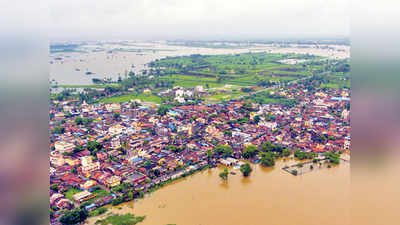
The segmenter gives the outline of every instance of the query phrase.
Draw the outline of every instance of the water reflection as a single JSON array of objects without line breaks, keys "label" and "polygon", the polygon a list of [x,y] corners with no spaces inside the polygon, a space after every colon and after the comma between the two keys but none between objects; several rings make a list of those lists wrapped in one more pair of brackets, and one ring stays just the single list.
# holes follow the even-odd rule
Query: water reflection
[{"label": "water reflection", "polygon": [[241,184],[246,185],[250,184],[252,181],[250,177],[242,177],[241,181],[240,179],[241,183]]},{"label": "water reflection", "polygon": [[274,167],[264,167],[260,166],[259,169],[264,173],[268,173],[274,170]]},{"label": "water reflection", "polygon": [[229,177],[228,180],[224,181],[224,180],[221,181],[219,185],[222,189],[228,190],[229,188]]}]

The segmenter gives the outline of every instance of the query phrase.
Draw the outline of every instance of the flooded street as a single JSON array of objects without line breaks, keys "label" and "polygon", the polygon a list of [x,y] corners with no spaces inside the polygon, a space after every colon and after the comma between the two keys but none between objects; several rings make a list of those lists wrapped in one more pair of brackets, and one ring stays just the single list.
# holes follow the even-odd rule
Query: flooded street
[{"label": "flooded street", "polygon": [[[238,169],[229,171],[235,171],[236,175],[229,175],[228,182],[223,182],[218,175],[223,168],[216,168],[203,171],[169,184],[140,200],[113,207],[110,211],[121,214],[130,213],[140,216],[147,215],[142,225],[164,225],[168,224],[187,225],[280,225],[348,225],[350,181],[350,163],[345,163],[329,168],[316,169],[312,172],[299,176],[294,176],[282,170],[282,166],[294,164],[291,162],[277,161],[274,168],[264,168],[258,165],[252,165],[253,171],[249,178],[244,178]],[[93,224],[98,218],[89,218],[89,224]]]}]

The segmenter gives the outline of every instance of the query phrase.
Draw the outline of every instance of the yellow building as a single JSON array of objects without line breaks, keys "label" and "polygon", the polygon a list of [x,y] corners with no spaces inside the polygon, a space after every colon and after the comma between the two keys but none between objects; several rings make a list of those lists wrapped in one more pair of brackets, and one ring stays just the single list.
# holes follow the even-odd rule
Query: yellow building
[{"label": "yellow building", "polygon": [[65,161],[68,165],[73,166],[80,164],[79,163],[79,159],[76,159],[66,158]]},{"label": "yellow building", "polygon": [[115,176],[112,176],[106,179],[105,181],[106,185],[110,187],[114,187],[120,185],[121,179],[121,177],[117,176],[113,175]]},{"label": "yellow building", "polygon": [[96,181],[92,180],[89,180],[79,186],[83,189],[88,189],[96,185],[97,184]]}]

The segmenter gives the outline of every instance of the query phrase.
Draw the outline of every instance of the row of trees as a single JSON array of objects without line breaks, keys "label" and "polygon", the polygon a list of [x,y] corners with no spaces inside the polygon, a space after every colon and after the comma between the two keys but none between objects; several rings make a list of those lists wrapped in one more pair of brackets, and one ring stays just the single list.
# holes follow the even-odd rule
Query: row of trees
[{"label": "row of trees", "polygon": [[[248,177],[251,173],[253,169],[252,169],[250,164],[248,163],[244,163],[246,164],[241,165],[240,170],[241,171],[243,176],[246,177]],[[228,178],[229,172],[227,168],[226,168],[221,172],[219,173],[219,177],[223,180],[225,181],[229,179]]]},{"label": "row of trees", "polygon": [[[257,154],[261,153],[260,155],[262,164],[266,166],[274,166],[274,158],[285,156],[285,157],[290,156],[291,152],[290,148],[284,148],[280,145],[275,145],[268,141],[258,147],[251,144],[245,147],[242,152],[242,158],[249,159],[254,158]],[[232,147],[228,145],[217,145],[212,152],[210,149],[207,154],[210,160],[215,154],[221,157],[225,158],[231,156],[233,152]],[[296,158],[299,154],[300,155],[297,151],[301,151],[297,149],[296,154]],[[301,154],[308,154],[302,152]]]}]

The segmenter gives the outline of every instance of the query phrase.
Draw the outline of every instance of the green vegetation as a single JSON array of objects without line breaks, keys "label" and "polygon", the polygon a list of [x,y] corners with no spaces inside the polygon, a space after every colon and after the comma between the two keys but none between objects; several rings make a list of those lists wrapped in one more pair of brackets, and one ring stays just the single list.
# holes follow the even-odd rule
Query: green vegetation
[{"label": "green vegetation", "polygon": [[113,118],[117,120],[120,118],[120,113],[113,113]]},{"label": "green vegetation", "polygon": [[63,134],[65,132],[65,128],[63,127],[54,127],[53,132],[55,134]]},{"label": "green vegetation", "polygon": [[108,209],[104,207],[99,207],[101,208],[98,208],[90,212],[89,213],[89,217],[97,216],[103,214],[108,211]]},{"label": "green vegetation", "polygon": [[116,198],[112,200],[112,205],[115,206],[120,204],[123,203],[123,198],[120,196],[116,197]]},{"label": "green vegetation", "polygon": [[[209,95],[205,100],[210,101],[223,101],[246,96],[247,100],[263,104],[279,104],[289,107],[298,104],[295,98],[277,95],[273,95],[266,91],[256,91],[251,86],[274,89],[284,87],[294,80],[304,82],[310,91],[320,87],[346,88],[350,87],[349,74],[349,65],[347,60],[329,60],[318,56],[295,54],[249,53],[241,54],[213,55],[196,55],[173,57],[168,57],[150,62],[150,70],[144,70],[141,75],[129,72],[124,79],[120,78],[116,81],[93,78],[94,85],[65,85],[53,86],[65,88],[61,93],[51,95],[51,99],[64,100],[73,98],[90,103],[104,103],[125,102],[136,99],[146,102],[160,103],[171,101],[171,96],[165,97],[159,97],[157,92],[176,86],[191,88],[200,85],[209,89]],[[302,59],[306,61],[294,65],[283,63],[284,59]],[[73,88],[83,88],[86,93],[75,93]],[[204,100],[197,95],[194,100]],[[235,86],[235,90],[225,85]],[[96,90],[96,88],[104,88],[104,91]]]},{"label": "green vegetation", "polygon": [[58,185],[59,184],[55,183],[51,185],[50,188],[50,189],[54,191],[58,191]]},{"label": "green vegetation", "polygon": [[291,152],[292,151],[288,148],[285,148],[285,150],[284,148],[282,152],[283,156],[288,157],[286,156],[290,156]]},{"label": "green vegetation", "polygon": [[167,113],[169,109],[168,106],[162,105],[158,108],[157,113],[162,116],[165,115],[167,114],[165,113]]},{"label": "green vegetation", "polygon": [[94,223],[96,224],[103,225],[129,225],[134,225],[138,223],[143,221],[145,218],[145,216],[135,216],[132,214],[129,213],[124,215],[112,214],[106,218],[102,220],[98,220]]},{"label": "green vegetation", "polygon": [[214,78],[209,78],[192,76],[180,74],[174,74],[172,75],[168,75],[162,76],[161,75],[160,80],[164,81],[173,82],[175,86],[180,86],[186,88],[192,88],[196,86],[200,85],[204,87],[215,88],[223,87],[225,85],[222,83],[217,83],[217,80]]},{"label": "green vegetation", "polygon": [[249,163],[244,163],[246,164],[241,165],[240,170],[245,177],[249,176],[252,171],[252,169]]},{"label": "green vegetation", "polygon": [[233,151],[231,146],[229,145],[218,145],[214,148],[213,152],[217,154],[224,158],[231,156]]},{"label": "green vegetation", "polygon": [[219,172],[219,177],[224,180],[226,181],[228,179],[228,175],[229,173],[227,168],[225,168],[224,171],[223,170],[220,174]]},{"label": "green vegetation", "polygon": [[255,156],[258,152],[258,150],[256,146],[252,145],[249,145],[243,149],[242,156],[245,158],[251,158]]},{"label": "green vegetation", "polygon": [[63,216],[60,217],[60,220],[59,220],[61,224],[68,225],[78,224],[84,221],[88,217],[88,213],[86,210],[78,208],[75,209],[71,211],[66,211]]},{"label": "green vegetation", "polygon": [[77,194],[78,193],[82,191],[80,190],[75,188],[71,188],[69,189],[65,192],[64,193],[64,194],[66,197],[68,199],[72,201],[73,201],[73,195]]},{"label": "green vegetation", "polygon": [[234,89],[224,88],[224,91],[218,91],[220,92],[213,91],[209,91],[210,95],[206,99],[210,101],[227,101],[236,98],[240,97],[247,94],[241,91],[239,91]]},{"label": "green vegetation", "polygon": [[328,162],[335,164],[339,164],[340,162],[340,154],[335,152],[327,152],[323,155],[330,161]]},{"label": "green vegetation", "polygon": [[320,161],[320,160],[321,159],[315,158],[311,161],[314,163],[316,163]]},{"label": "green vegetation", "polygon": [[[319,57],[307,55],[285,54],[253,53],[242,53],[244,54],[212,55],[199,55],[197,54],[189,56],[169,57],[151,62],[150,66],[158,71],[159,70],[158,74],[162,80],[174,81],[174,84],[185,87],[193,87],[197,85],[203,85],[207,84],[211,87],[220,86],[224,84],[228,84],[240,86],[268,86],[272,84],[271,82],[286,82],[290,80],[296,79],[296,77],[310,76],[311,72],[307,68],[300,65],[295,65],[283,64],[278,61],[290,58],[314,60],[321,58]],[[245,90],[250,91],[250,89]]]},{"label": "green vegetation", "polygon": [[283,151],[283,147],[280,145],[276,145],[268,141],[264,142],[259,148],[260,148],[260,151],[267,152],[281,152]]},{"label": "green vegetation", "polygon": [[92,193],[96,195],[96,197],[88,201],[88,202],[92,203],[94,200],[105,197],[110,195],[110,192],[106,191],[108,190],[103,189],[99,186],[95,186]]},{"label": "green vegetation", "polygon": [[87,149],[90,151],[92,156],[96,156],[97,152],[101,151],[103,149],[103,145],[101,143],[94,141],[89,141],[87,145]]},{"label": "green vegetation", "polygon": [[260,162],[262,166],[274,166],[275,164],[274,156],[272,152],[262,152],[260,156],[261,156],[261,158]]},{"label": "green vegetation", "polygon": [[255,94],[249,96],[244,99],[246,99],[255,102],[259,104],[279,104],[288,107],[292,107],[297,105],[298,103],[298,101],[297,100],[293,98],[289,98],[283,97],[279,95],[275,94],[269,94],[271,93],[267,90],[265,91],[259,92]]},{"label": "green vegetation", "polygon": [[312,152],[308,153],[304,152],[301,150],[295,150],[294,153],[294,157],[300,160],[309,159],[314,159],[312,158],[316,157],[316,153]]}]

